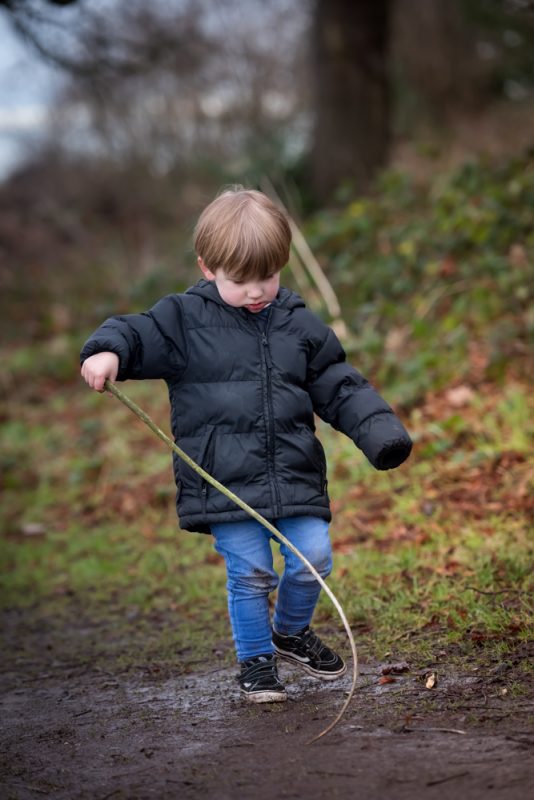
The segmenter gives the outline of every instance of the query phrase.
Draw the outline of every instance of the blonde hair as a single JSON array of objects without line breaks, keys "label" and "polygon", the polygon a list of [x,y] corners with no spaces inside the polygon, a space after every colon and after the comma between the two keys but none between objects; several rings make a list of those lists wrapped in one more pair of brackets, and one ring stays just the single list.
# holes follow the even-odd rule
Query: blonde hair
[{"label": "blonde hair", "polygon": [[196,225],[194,235],[195,251],[212,273],[221,268],[227,276],[234,280],[264,279],[281,270],[288,260],[291,240],[291,233],[288,221],[283,212],[262,192],[235,187],[223,192],[204,209]]}]

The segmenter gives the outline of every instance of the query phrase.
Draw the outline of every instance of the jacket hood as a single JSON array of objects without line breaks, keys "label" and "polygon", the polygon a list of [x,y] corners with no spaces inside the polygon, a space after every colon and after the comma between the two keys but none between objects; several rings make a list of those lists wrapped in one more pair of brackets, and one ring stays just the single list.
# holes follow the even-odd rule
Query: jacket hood
[{"label": "jacket hood", "polygon": [[[228,305],[222,299],[219,293],[215,282],[201,279],[198,283],[188,289],[185,293],[199,295],[205,299],[210,300],[220,305],[224,306]],[[276,307],[283,307],[289,309],[300,307],[306,307],[303,299],[296,293],[284,287],[280,287],[279,291],[272,305]]]}]

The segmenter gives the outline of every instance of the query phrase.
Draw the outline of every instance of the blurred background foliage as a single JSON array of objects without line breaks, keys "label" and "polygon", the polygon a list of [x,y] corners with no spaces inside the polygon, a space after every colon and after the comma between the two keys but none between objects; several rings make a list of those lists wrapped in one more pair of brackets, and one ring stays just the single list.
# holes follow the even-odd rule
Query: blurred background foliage
[{"label": "blurred background foliage", "polygon": [[501,163],[471,162],[451,172],[437,176],[428,186],[417,186],[411,177],[394,171],[382,173],[374,196],[355,200],[340,212],[329,211],[317,212],[307,225],[311,244],[324,260],[345,304],[347,320],[354,335],[348,346],[354,360],[383,385],[395,383],[397,402],[414,402],[430,389],[439,390],[456,381],[502,380],[513,361],[526,379],[530,368],[527,356],[534,331],[534,309],[532,303],[532,259],[534,240],[532,213],[534,206],[534,160],[531,155],[509,159]]},{"label": "blurred background foliage", "polygon": [[65,0],[4,0],[0,5],[25,43],[65,74],[46,128],[0,187],[0,331],[4,340],[21,343],[73,333],[78,338],[110,313],[145,308],[167,291],[181,290],[197,278],[189,236],[198,213],[222,185],[236,182],[254,186],[266,175],[307,234],[331,280],[340,287],[348,321],[358,337],[358,351],[378,355],[384,334],[425,343],[431,326],[449,326],[447,345],[465,352],[465,340],[491,321],[493,340],[516,331],[521,339],[528,325],[528,269],[531,264],[532,136],[534,117],[534,12],[527,0],[383,0],[379,2],[218,0],[140,2]]}]

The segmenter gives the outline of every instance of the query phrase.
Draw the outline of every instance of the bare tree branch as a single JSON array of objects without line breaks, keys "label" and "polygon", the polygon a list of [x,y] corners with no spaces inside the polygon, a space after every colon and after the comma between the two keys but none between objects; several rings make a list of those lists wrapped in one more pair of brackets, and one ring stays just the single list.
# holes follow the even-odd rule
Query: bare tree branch
[{"label": "bare tree branch", "polygon": [[198,43],[200,36],[200,9],[195,12],[195,4],[188,0],[184,0],[170,13],[165,13],[163,4],[154,3],[149,5],[141,2],[118,3],[113,9],[106,12],[79,3],[79,10],[73,24],[72,11],[67,20],[60,10],[52,11],[52,6],[75,6],[78,0],[0,0],[0,7],[8,11],[13,29],[45,60],[56,65],[78,78],[95,79],[134,76],[159,67],[166,62],[176,68],[194,68],[201,54],[196,55],[191,43]]}]

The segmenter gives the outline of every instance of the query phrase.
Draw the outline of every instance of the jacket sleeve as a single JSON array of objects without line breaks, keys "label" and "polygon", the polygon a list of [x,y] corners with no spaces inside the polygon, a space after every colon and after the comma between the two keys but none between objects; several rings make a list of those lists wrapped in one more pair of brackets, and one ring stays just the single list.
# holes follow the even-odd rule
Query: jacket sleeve
[{"label": "jacket sleeve", "polygon": [[183,318],[182,305],[178,295],[170,295],[163,298],[147,312],[112,317],[108,319],[94,332],[83,346],[80,357],[81,363],[96,353],[107,351],[116,353],[119,358],[118,380],[137,379],[152,379],[177,377],[185,367],[187,359],[187,338]]},{"label": "jacket sleeve", "polygon": [[327,335],[308,363],[308,390],[315,410],[319,417],[348,436],[363,452],[372,465],[379,470],[387,470],[397,467],[407,459],[412,449],[412,442],[405,428],[392,409],[363,376],[346,362],[346,355],[339,341],[332,330],[328,329]]}]

